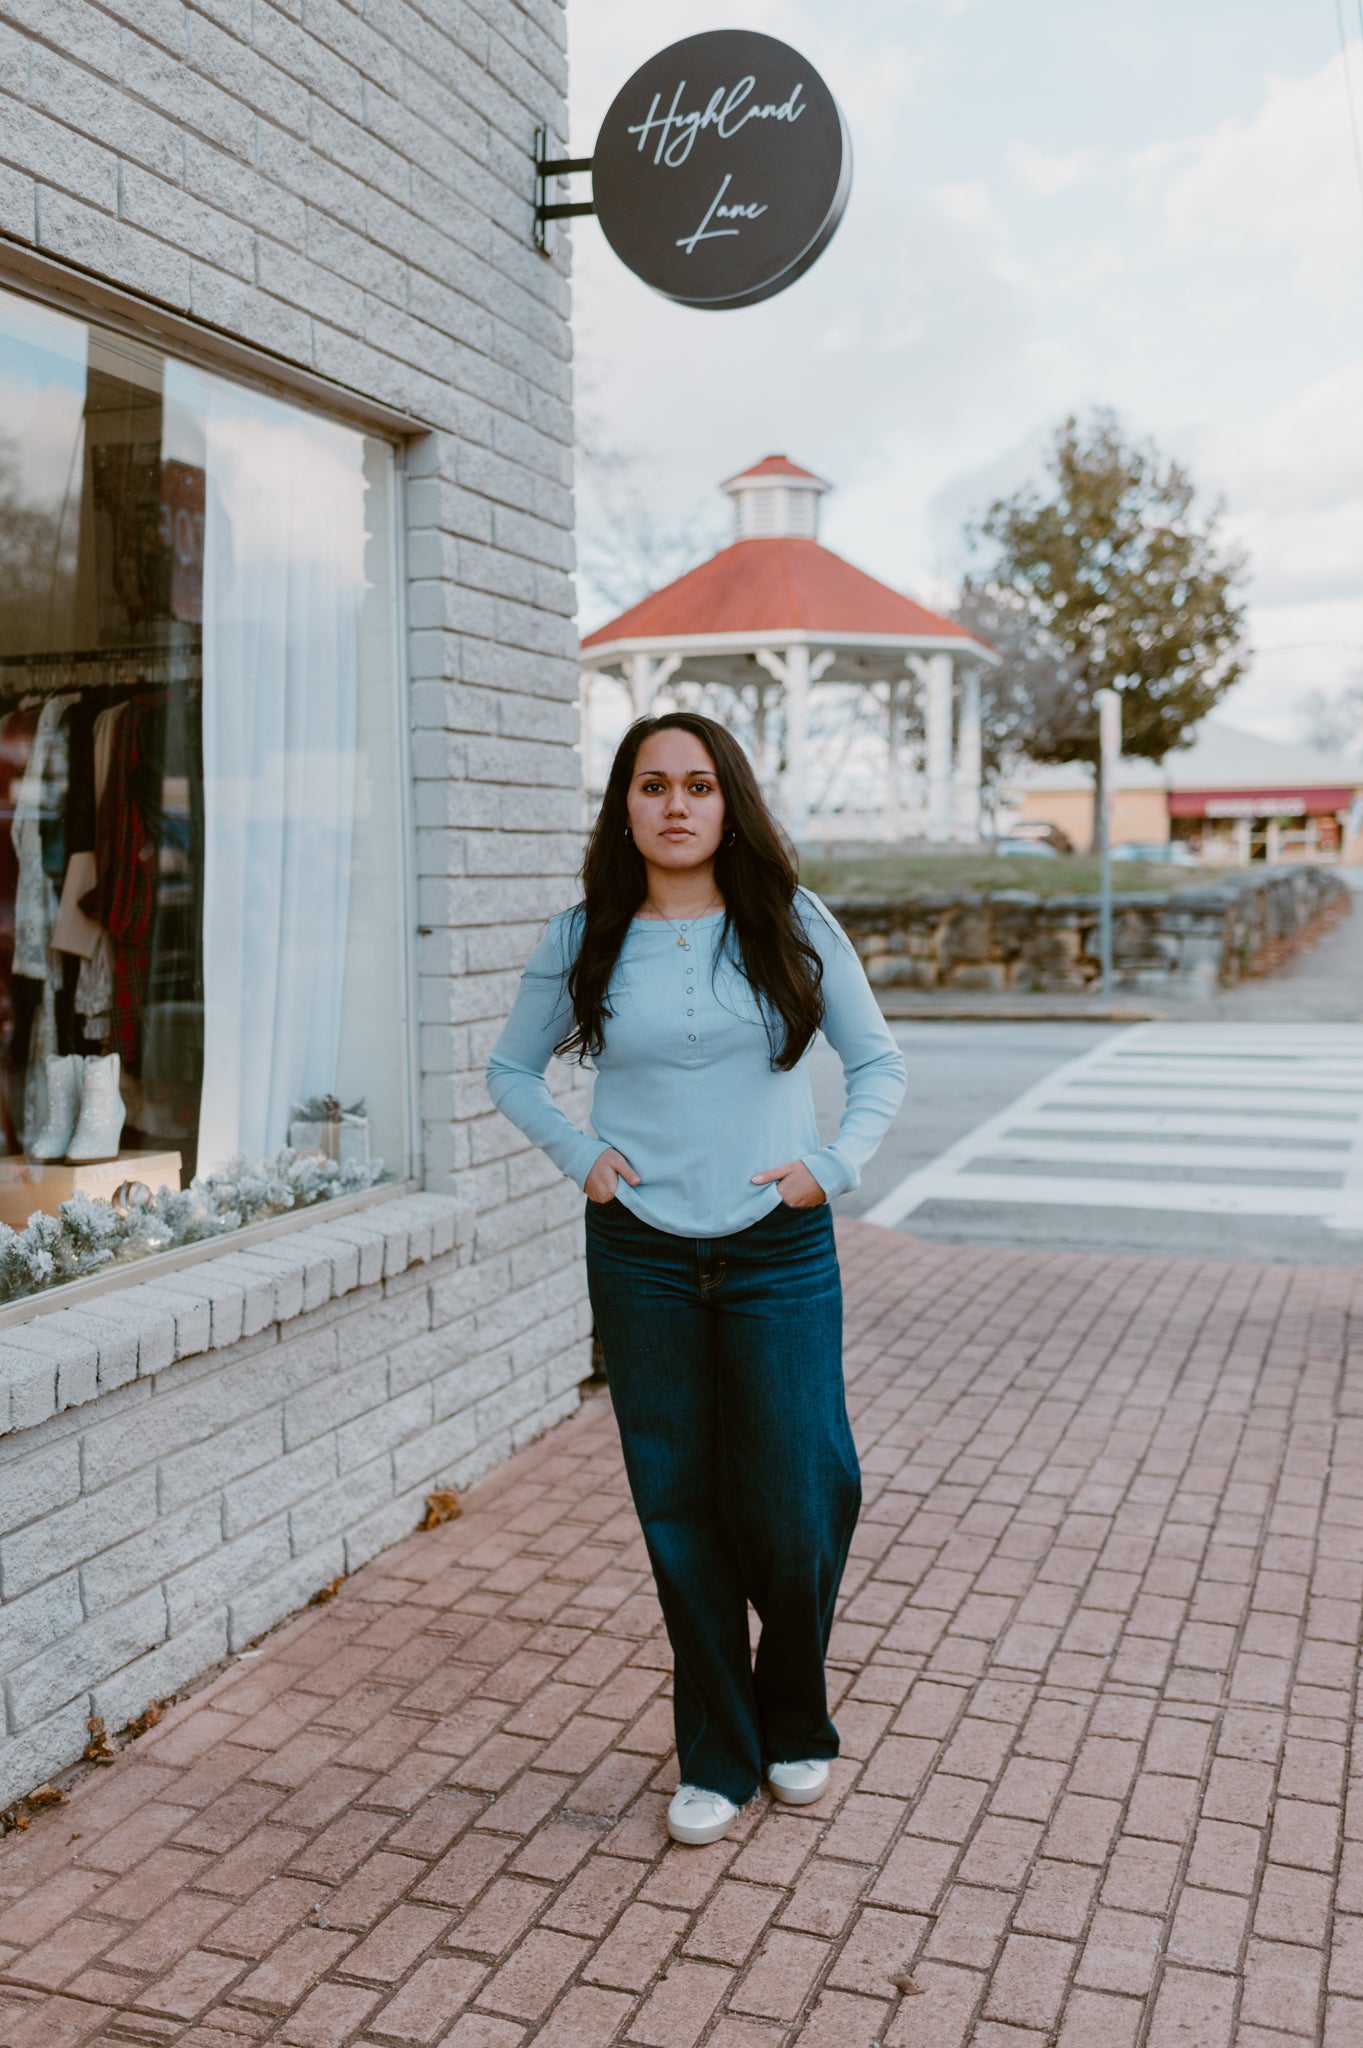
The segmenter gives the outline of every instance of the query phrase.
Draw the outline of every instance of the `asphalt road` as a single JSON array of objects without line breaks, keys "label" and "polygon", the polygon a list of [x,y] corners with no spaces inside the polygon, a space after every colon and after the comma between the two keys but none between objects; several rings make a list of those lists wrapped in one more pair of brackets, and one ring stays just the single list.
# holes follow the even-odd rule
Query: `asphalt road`
[{"label": "asphalt road", "polygon": [[[1356,1263],[1363,1255],[1363,1232],[1340,1232],[1312,1214],[1226,1213],[1225,1203],[1271,1200],[1265,1189],[1292,1186],[1283,1200],[1308,1205],[1347,1174],[1350,1139],[1357,1177],[1363,1124],[1363,1031],[1340,1024],[1299,1025],[1286,1004],[1282,1021],[1195,1022],[1134,1028],[1065,1023],[905,1023],[892,1026],[905,1055],[910,1079],[903,1109],[856,1192],[836,1203],[839,1212],[858,1216],[893,1205],[894,1190],[953,1148],[988,1179],[990,1199],[973,1198],[958,1172],[950,1199],[924,1199],[896,1224],[913,1236],[956,1243],[1179,1254],[1281,1263]],[[1061,1102],[1097,1105],[1018,1115],[1019,1144],[1001,1171],[990,1158],[1011,1106],[1049,1076]],[[816,1049],[814,1082],[822,1127],[832,1130],[842,1102],[841,1074],[835,1056],[822,1044]],[[1136,1181],[1140,1200],[1110,1206],[1112,1181]],[[1009,1172],[1021,1172],[1019,1199],[994,1199]],[[1197,1165],[1200,1147],[1214,1147],[1230,1171]],[[989,1123],[996,1142],[961,1148],[961,1141]],[[1046,1200],[1047,1178],[1071,1183],[1066,1200]],[[1086,1053],[1100,1064],[1070,1076],[1061,1072]],[[1217,1194],[1226,1182],[1249,1193]],[[1152,1165],[1164,1146],[1172,1163]]]}]

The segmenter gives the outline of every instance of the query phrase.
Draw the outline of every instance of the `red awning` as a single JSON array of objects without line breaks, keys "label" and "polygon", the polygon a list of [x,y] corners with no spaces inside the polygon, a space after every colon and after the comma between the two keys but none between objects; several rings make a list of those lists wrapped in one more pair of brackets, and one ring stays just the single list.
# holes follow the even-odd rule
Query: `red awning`
[{"label": "red awning", "polygon": [[1168,807],[1171,817],[1203,817],[1214,818],[1312,816],[1332,815],[1350,808],[1354,791],[1348,787],[1318,787],[1314,788],[1239,790],[1182,790],[1168,793]]}]

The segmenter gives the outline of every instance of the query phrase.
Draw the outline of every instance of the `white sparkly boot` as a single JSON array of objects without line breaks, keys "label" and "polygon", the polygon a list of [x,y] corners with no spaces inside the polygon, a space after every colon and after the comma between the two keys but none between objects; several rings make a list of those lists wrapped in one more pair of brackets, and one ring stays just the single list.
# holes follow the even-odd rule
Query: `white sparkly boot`
[{"label": "white sparkly boot", "polygon": [[81,1107],[82,1058],[78,1055],[64,1056],[48,1055],[44,1062],[46,1097],[46,1115],[41,1129],[26,1150],[29,1158],[42,1163],[64,1159],[75,1130]]},{"label": "white sparkly boot", "polygon": [[126,1113],[120,1090],[121,1063],[117,1053],[106,1056],[90,1056],[84,1059],[79,1123],[65,1153],[68,1163],[85,1163],[116,1159]]}]

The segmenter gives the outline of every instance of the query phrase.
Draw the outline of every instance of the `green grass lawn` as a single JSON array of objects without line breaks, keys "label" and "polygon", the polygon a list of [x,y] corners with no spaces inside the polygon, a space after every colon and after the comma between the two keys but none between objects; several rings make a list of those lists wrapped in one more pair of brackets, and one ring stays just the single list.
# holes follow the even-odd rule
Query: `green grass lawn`
[{"label": "green grass lawn", "polygon": [[[1097,893],[1100,885],[1098,858],[1078,855],[997,858],[984,853],[924,854],[888,852],[801,859],[801,879],[821,896],[894,899],[923,891],[966,892],[1028,891],[1042,896]],[[1116,860],[1112,867],[1114,892],[1166,891],[1210,886],[1243,875],[1243,869],[1202,869]]]}]

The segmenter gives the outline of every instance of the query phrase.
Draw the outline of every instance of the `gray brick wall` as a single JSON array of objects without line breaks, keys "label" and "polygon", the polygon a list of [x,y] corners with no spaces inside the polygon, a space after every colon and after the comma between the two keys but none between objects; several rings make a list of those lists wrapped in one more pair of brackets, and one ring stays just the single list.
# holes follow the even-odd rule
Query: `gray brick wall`
[{"label": "gray brick wall", "polygon": [[[184,1269],[0,1335],[0,1382],[11,1401],[24,1390],[23,1421],[0,1431],[0,1806],[79,1757],[91,1712],[116,1729],[155,1699],[193,1679],[415,1526],[434,1485],[463,1486],[576,1407],[587,1312],[571,1282],[579,1254],[575,1224],[537,1237],[532,1262],[515,1250],[477,1259],[452,1198],[426,1195],[388,1201],[359,1215],[313,1224],[271,1247]],[[80,1359],[85,1379],[63,1389],[62,1370]]]},{"label": "gray brick wall", "polygon": [[[480,1459],[544,1423],[587,1369],[578,1195],[490,1113],[481,1066],[543,918],[572,899],[579,840],[575,638],[572,621],[571,366],[566,255],[547,262],[532,249],[530,149],[538,123],[565,147],[566,35],[560,0],[0,0],[0,283],[8,244],[24,246],[431,424],[409,448],[406,504],[411,746],[415,786],[424,1170],[427,1188],[451,1193],[471,1219],[469,1243],[447,1283],[508,1333],[460,1358],[460,1371],[492,1376],[476,1411]],[[141,1401],[141,1378],[121,1388],[100,1381],[98,1331],[69,1327],[53,1369],[55,1414],[33,1426],[34,1442],[81,1442],[118,1400]],[[241,1310],[240,1344],[295,1348],[300,1325],[254,1324],[241,1254],[216,1289],[169,1275],[162,1292],[217,1340]],[[148,1686],[222,1654],[230,1600],[163,1647],[143,1646]],[[95,1624],[110,1634],[104,1662],[132,1657],[164,1594],[142,1590]],[[341,1553],[341,1538],[319,1527],[296,1585],[307,1594]],[[407,1343],[436,1352],[468,1334],[455,1317]],[[281,1440],[279,1459],[302,1475],[311,1452]],[[188,1511],[172,1542],[193,1547],[200,1522]],[[433,1422],[457,1449],[464,1411]],[[44,1611],[72,1614],[70,1586]],[[110,1711],[146,1703],[119,1692]]]}]

